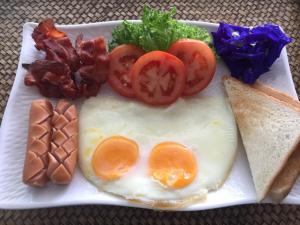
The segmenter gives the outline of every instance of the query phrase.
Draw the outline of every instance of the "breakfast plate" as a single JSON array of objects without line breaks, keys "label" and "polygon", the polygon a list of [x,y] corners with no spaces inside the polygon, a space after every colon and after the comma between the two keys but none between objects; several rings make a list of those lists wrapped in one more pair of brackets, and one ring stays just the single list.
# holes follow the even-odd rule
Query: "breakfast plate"
[{"label": "breakfast plate", "polygon": [[[69,185],[64,186],[60,186],[53,184],[48,184],[44,189],[33,188],[25,185],[22,181],[22,173],[26,146],[28,123],[28,112],[32,100],[40,98],[40,95],[37,90],[25,86],[23,82],[26,71],[21,65],[25,63],[30,63],[37,59],[41,59],[44,55],[35,49],[34,42],[31,37],[33,30],[37,24],[33,23],[26,23],[23,28],[23,38],[20,58],[15,80],[11,92],[4,115],[1,128],[0,151],[0,208],[7,209],[17,209],[50,207],[67,205],[90,204],[115,205],[137,207],[147,207],[100,191],[85,179],[78,167],[75,172],[73,180]],[[237,154],[231,171],[223,186],[218,190],[214,192],[209,192],[207,199],[198,203],[189,206],[180,210],[190,211],[253,203],[257,203],[255,191],[250,172],[248,163],[240,137],[239,136]],[[268,72],[258,80],[292,96],[297,98],[288,62],[286,49],[284,48],[279,59],[277,59]],[[123,21],[111,21],[91,24],[71,25],[61,25],[57,27],[68,34],[73,43],[77,35],[83,33],[86,38],[92,38],[101,35],[107,40],[111,40],[111,34],[113,29]],[[221,76],[230,73],[222,61],[218,58],[216,74],[211,84],[201,95],[208,95],[212,92],[217,92],[221,95],[225,95],[224,89],[221,84]],[[298,190],[300,190],[300,181],[295,184],[292,190],[282,203],[289,204],[300,204],[300,196]],[[217,30],[218,24],[194,21],[181,21],[186,23],[205,28],[211,32]],[[104,85],[100,92],[105,94],[109,92],[108,88]],[[83,100],[79,100],[74,103],[80,108]],[[271,202],[267,198],[264,202]],[[51,102],[57,102],[54,98]]]}]

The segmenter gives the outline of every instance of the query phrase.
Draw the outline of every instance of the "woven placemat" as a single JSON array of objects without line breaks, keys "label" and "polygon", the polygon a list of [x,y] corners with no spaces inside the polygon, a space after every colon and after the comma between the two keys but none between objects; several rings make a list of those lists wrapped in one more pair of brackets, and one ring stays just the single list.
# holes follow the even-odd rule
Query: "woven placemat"
[{"label": "woven placemat", "polygon": [[[133,224],[219,224],[228,224],[233,225],[238,224],[251,225],[300,224],[300,207],[295,206],[268,205],[249,205],[197,212],[163,212],[141,209],[111,206],[81,206],[31,210],[14,211],[8,210],[0,210],[0,224]],[[137,19],[138,15],[146,1],[120,1],[112,0],[100,1],[83,0],[79,1],[71,0],[56,1],[42,0],[0,0],[0,122],[2,117],[14,78],[20,50],[22,25],[29,21],[40,21],[44,18],[51,17],[58,23],[70,24],[75,23],[84,23],[123,19]],[[158,8],[168,8],[176,5],[178,12],[176,18],[214,22],[224,21],[230,23],[249,26],[269,22],[280,24],[288,35],[295,39],[287,48],[293,77],[298,94],[300,94],[300,2],[296,0],[276,0],[252,1],[238,0],[196,1],[175,0],[171,1],[148,1],[150,6]]]}]

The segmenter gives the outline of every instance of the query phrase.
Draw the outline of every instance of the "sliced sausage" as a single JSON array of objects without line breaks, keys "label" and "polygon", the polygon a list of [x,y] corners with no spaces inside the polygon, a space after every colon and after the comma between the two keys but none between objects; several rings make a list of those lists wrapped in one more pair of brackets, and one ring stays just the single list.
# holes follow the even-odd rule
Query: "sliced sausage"
[{"label": "sliced sausage", "polygon": [[65,100],[60,100],[55,107],[52,119],[52,130],[51,149],[48,154],[49,158],[49,164],[47,174],[51,181],[58,184],[68,184],[72,179],[74,171],[77,161],[78,137],[78,120],[76,106]]},{"label": "sliced sausage", "polygon": [[23,177],[23,182],[31,186],[41,187],[45,185],[47,181],[48,154],[50,150],[50,142],[52,129],[51,128],[51,121],[53,113],[53,109],[51,104],[48,100],[44,99],[40,99],[32,102],[30,111],[29,120],[28,138],[26,155],[24,164]]}]

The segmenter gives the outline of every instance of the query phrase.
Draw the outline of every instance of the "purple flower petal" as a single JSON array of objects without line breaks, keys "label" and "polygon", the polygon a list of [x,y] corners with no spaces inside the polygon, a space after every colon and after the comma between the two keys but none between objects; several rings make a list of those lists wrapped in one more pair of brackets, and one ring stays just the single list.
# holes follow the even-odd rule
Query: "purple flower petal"
[{"label": "purple flower petal", "polygon": [[292,41],[292,39],[286,36],[280,28],[279,26],[271,24],[266,24],[252,28],[245,27],[241,27],[224,23],[220,23],[218,30],[212,33],[214,44],[216,51],[221,57],[229,68],[233,76],[241,80],[246,83],[250,84],[254,83],[259,76],[269,70],[269,68],[279,56],[284,46]]}]

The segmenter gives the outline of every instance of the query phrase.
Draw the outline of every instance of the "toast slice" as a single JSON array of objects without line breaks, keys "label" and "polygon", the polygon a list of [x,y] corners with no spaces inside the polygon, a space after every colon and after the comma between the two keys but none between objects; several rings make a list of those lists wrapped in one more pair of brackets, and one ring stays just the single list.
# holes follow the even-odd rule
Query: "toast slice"
[{"label": "toast slice", "polygon": [[300,172],[300,148],[298,144],[298,148],[294,151],[288,160],[284,167],[274,181],[268,194],[271,197],[273,201],[277,202],[281,202],[288,194],[292,188],[298,177]]},{"label": "toast slice", "polygon": [[300,157],[300,153],[297,151],[300,140],[300,102],[289,96],[272,88],[259,83],[252,85],[246,85],[232,77],[226,76],[222,79],[239,128],[249,163],[257,195],[258,201],[263,200],[270,191],[271,197],[277,201],[279,201],[287,195],[296,180],[300,169],[297,161]]}]

